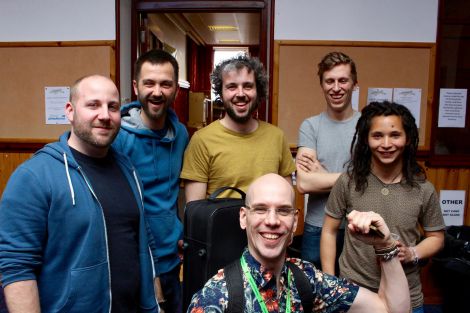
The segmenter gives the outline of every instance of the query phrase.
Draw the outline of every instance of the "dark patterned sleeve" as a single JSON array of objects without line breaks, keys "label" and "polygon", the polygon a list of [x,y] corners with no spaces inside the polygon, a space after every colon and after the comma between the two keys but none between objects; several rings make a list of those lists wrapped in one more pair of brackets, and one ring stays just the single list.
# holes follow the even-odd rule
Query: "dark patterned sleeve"
[{"label": "dark patterned sleeve", "polygon": [[345,279],[343,279],[321,272],[308,262],[302,261],[301,267],[303,267],[313,287],[315,295],[314,306],[314,312],[330,313],[331,312],[347,312],[351,306],[358,293],[359,287]]},{"label": "dark patterned sleeve", "polygon": [[223,313],[227,306],[227,292],[226,283],[224,277],[223,271],[221,270],[205,284],[204,288],[199,291],[193,296],[190,304],[187,310],[187,313]]}]

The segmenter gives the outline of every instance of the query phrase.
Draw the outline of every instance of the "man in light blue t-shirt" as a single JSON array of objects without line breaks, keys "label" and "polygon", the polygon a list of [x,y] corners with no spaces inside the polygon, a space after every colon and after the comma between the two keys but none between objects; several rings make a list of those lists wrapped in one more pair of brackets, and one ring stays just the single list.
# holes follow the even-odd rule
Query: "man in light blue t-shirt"
[{"label": "man in light blue t-shirt", "polygon": [[[320,114],[305,119],[301,125],[299,131],[298,149],[296,158],[297,172],[297,187],[300,193],[309,194],[302,246],[302,259],[309,261],[320,267],[320,240],[324,218],[324,209],[331,189],[342,172],[346,170],[346,165],[350,158],[350,147],[360,113],[352,109],[351,101],[353,91],[357,84],[357,75],[355,63],[350,57],[340,52],[331,52],[325,56],[318,65],[318,73],[321,86],[323,90],[326,102],[326,110]],[[342,251],[343,236],[339,235],[337,250]],[[335,274],[335,268],[322,268],[326,273]],[[336,253],[336,251],[322,251],[322,253]],[[323,234],[325,240],[328,234]]]}]

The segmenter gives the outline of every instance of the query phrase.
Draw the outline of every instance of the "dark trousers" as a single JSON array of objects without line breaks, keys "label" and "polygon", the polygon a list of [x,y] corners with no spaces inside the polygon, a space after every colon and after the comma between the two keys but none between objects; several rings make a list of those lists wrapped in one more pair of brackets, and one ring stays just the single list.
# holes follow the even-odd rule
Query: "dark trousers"
[{"label": "dark trousers", "polygon": [[163,290],[163,294],[165,298],[166,302],[164,306],[162,306],[166,313],[182,313],[182,288],[179,276],[180,270],[181,265],[177,265],[174,269],[166,273],[160,273],[160,282]]},{"label": "dark trousers", "polygon": [[4,296],[3,289],[0,284],[0,313],[8,313],[8,310],[7,310],[5,301]]}]

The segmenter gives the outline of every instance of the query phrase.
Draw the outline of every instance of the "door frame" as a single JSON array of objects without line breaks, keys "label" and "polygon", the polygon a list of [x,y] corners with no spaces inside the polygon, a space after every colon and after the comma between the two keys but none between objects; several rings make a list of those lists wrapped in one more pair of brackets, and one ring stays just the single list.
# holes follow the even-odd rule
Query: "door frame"
[{"label": "door frame", "polygon": [[263,63],[268,74],[269,83],[268,93],[264,105],[260,105],[259,112],[259,119],[270,122],[272,118],[270,105],[272,97],[272,80],[269,78],[272,77],[272,67],[274,24],[274,0],[238,1],[188,1],[162,0],[156,1],[132,0],[131,43],[132,48],[131,53],[131,65],[133,74],[135,60],[137,59],[139,23],[139,15],[143,13],[164,13],[187,12],[255,12],[260,13],[260,30],[259,59]]}]

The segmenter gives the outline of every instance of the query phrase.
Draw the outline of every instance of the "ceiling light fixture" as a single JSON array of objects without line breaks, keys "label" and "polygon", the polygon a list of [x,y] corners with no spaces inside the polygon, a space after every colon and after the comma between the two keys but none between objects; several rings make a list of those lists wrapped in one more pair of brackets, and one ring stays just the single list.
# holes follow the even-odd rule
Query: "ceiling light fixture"
[{"label": "ceiling light fixture", "polygon": [[236,39],[222,39],[217,42],[221,43],[240,43],[240,40]]},{"label": "ceiling light fixture", "polygon": [[238,29],[237,27],[228,25],[208,25],[209,30],[212,31],[237,31]]}]

